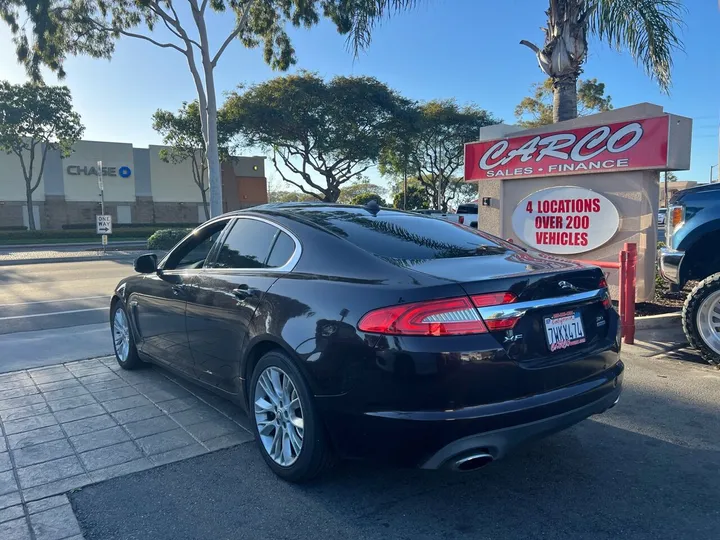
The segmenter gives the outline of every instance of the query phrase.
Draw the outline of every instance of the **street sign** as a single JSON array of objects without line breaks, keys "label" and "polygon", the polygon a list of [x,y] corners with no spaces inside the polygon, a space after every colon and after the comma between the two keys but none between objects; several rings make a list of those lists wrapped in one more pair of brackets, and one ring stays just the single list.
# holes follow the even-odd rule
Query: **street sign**
[{"label": "street sign", "polygon": [[101,238],[102,238],[102,245],[105,246],[107,245],[108,241],[108,236],[105,234],[103,234]]},{"label": "street sign", "polygon": [[112,215],[96,215],[96,234],[101,234],[103,235],[112,234]]}]

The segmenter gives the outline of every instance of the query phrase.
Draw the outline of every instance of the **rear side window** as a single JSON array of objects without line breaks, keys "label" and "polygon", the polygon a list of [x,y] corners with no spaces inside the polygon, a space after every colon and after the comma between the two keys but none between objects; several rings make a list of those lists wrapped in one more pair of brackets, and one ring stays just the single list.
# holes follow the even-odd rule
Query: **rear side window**
[{"label": "rear side window", "polygon": [[265,222],[249,219],[238,219],[223,241],[213,267],[220,268],[263,268],[268,267],[266,263],[276,236],[280,231],[275,227]]},{"label": "rear side window", "polygon": [[380,257],[392,259],[420,260],[465,257],[490,254],[503,253],[507,250],[475,230],[460,226],[441,219],[397,212],[380,212],[376,216],[359,209],[317,210],[303,209],[298,212],[303,217],[357,245],[361,248]]},{"label": "rear side window", "polygon": [[267,264],[270,267],[276,268],[284,265],[289,261],[295,250],[295,244],[291,237],[283,232],[280,232],[276,240],[269,258]]}]

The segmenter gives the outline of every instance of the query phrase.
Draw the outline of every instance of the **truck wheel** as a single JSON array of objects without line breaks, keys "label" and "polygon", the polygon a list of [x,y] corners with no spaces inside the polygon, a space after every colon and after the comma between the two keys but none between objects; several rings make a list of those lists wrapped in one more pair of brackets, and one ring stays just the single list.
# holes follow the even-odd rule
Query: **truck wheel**
[{"label": "truck wheel", "polygon": [[695,286],[686,299],[683,309],[682,316],[683,329],[690,345],[698,350],[706,361],[713,365],[720,366],[720,272],[708,277]]}]

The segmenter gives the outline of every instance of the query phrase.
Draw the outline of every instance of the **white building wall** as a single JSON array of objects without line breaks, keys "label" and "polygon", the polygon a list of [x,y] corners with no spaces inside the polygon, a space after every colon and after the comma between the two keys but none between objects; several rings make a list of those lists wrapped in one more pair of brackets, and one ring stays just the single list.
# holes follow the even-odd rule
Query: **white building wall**
[{"label": "white building wall", "polygon": [[[119,202],[135,202],[135,190],[133,152],[132,144],[85,141],[81,141],[74,145],[74,151],[69,157],[62,159],[63,176],[66,201],[92,201],[99,200],[98,178],[96,174],[89,174],[91,168],[97,169],[97,163],[100,159],[108,174],[103,175],[104,195],[106,201]],[[122,167],[130,168],[130,174],[126,177],[119,176]]]},{"label": "white building wall", "polygon": [[[0,152],[0,201],[26,201],[26,186],[19,157],[15,153],[7,154],[4,152]],[[45,195],[44,182],[42,178],[39,185],[33,195],[33,201],[45,201]],[[41,152],[41,148],[39,145],[36,149],[35,163],[32,177],[37,178],[37,173],[40,166]],[[25,153],[25,160],[26,166],[29,165],[29,153]]]},{"label": "white building wall", "polygon": [[194,181],[192,173],[192,166],[190,160],[176,164],[171,162],[167,163],[160,159],[159,152],[163,147],[150,145],[149,149],[150,159],[150,172],[153,201],[158,202],[202,202],[201,191]]}]

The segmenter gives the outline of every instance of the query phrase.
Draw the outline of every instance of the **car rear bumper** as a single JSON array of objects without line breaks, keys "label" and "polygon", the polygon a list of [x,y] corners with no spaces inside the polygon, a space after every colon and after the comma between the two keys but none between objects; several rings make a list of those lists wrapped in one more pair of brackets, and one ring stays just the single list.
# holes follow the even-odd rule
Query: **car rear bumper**
[{"label": "car rear bumper", "polygon": [[342,396],[318,398],[317,402],[337,450],[345,457],[378,459],[400,465],[435,469],[452,466],[456,460],[478,451],[483,451],[498,459],[520,444],[564,429],[594,414],[599,414],[613,406],[617,401],[621,392],[624,364],[619,360],[614,366],[592,377],[570,386],[516,400],[447,411],[376,411],[361,413],[345,413]]},{"label": "car rear bumper", "polygon": [[660,273],[665,280],[671,283],[680,285],[680,268],[685,252],[673,250],[666,247],[660,248],[659,261]]}]

